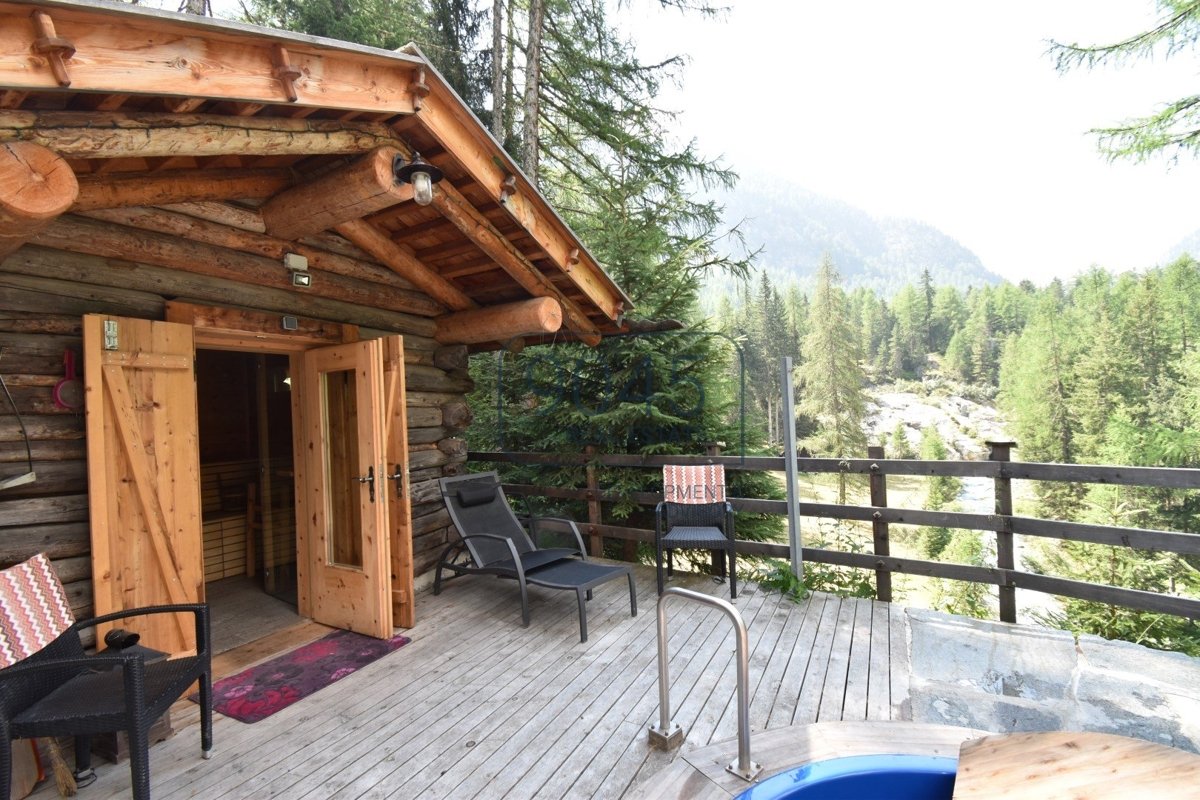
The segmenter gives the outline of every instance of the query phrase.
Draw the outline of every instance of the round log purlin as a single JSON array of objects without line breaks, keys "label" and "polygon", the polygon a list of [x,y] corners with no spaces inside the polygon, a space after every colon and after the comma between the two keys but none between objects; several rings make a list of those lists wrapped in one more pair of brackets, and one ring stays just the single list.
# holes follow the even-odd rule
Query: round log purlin
[{"label": "round log purlin", "polygon": [[30,237],[69,208],[75,202],[79,189],[75,175],[65,160],[47,148],[27,142],[0,143],[0,260],[15,251]]},{"label": "round log purlin", "polygon": [[284,190],[267,201],[261,209],[267,233],[278,238],[292,240],[334,228],[338,224],[363,217],[412,198],[412,186],[407,184],[397,184],[393,175],[393,160],[401,154],[393,147],[384,146],[376,149],[349,165],[307,183]]},{"label": "round log purlin", "polygon": [[269,197],[290,185],[292,178],[290,171],[283,168],[265,169],[182,170],[153,174],[137,173],[132,175],[110,174],[85,176],[80,182],[80,191],[74,209],[85,210],[135,206],[150,206],[188,202],[204,202],[250,198],[257,199]]},{"label": "round log purlin", "polygon": [[471,344],[485,342],[502,341],[525,335],[554,333],[561,328],[563,321],[563,311],[559,301],[550,297],[540,297],[527,300],[444,315],[436,319],[435,340],[443,344]]}]

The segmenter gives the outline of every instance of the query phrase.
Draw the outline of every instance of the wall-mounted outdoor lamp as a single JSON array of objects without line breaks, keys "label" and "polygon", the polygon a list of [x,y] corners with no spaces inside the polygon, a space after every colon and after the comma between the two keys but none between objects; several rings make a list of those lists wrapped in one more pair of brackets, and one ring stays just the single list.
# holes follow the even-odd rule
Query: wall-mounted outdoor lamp
[{"label": "wall-mounted outdoor lamp", "polygon": [[312,280],[312,275],[308,271],[308,261],[306,257],[302,255],[288,252],[284,254],[283,262],[285,266],[290,272],[292,285],[296,287],[306,288],[311,286]]},{"label": "wall-mounted outdoor lamp", "polygon": [[441,181],[444,176],[443,172],[435,166],[426,162],[418,153],[414,153],[412,161],[406,164],[401,156],[396,156],[393,161],[393,172],[395,179],[398,183],[411,183],[413,187],[413,196],[416,203],[422,206],[427,206],[432,202],[433,194],[433,185]]}]

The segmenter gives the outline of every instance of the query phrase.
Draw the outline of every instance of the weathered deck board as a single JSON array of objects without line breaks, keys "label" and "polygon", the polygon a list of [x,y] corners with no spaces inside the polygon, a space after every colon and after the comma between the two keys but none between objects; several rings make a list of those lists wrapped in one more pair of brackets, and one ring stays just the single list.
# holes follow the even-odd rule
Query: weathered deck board
[{"label": "weathered deck board", "polygon": [[871,720],[888,719],[891,713],[891,677],[889,673],[890,645],[889,605],[884,602],[872,601],[870,643],[870,661],[867,682],[867,696],[866,719]]},{"label": "weathered deck board", "polygon": [[[455,580],[441,596],[418,594],[418,622],[409,645],[266,720],[250,726],[216,715],[214,759],[199,760],[195,706],[176,706],[175,737],[151,749],[152,786],[155,798],[456,798],[620,798],[652,778],[678,756],[649,749],[646,730],[658,717],[654,570],[636,568],[640,615],[631,619],[627,591],[616,582],[600,587],[589,607],[589,643],[580,644],[574,598],[568,593],[537,590],[531,599],[532,625],[521,628],[515,586],[483,577]],[[903,633],[887,604],[818,595],[798,604],[748,583],[734,603],[749,626],[751,726],[756,733],[822,718],[890,719],[898,714],[908,675],[893,675]],[[672,718],[686,729],[689,745],[708,745],[736,736],[735,641],[729,621],[716,610],[673,600],[668,612]],[[128,796],[128,767],[103,764],[87,794],[95,800]],[[728,587],[705,578],[678,575],[675,584],[727,598]],[[51,785],[36,793],[43,800],[56,796]]]}]

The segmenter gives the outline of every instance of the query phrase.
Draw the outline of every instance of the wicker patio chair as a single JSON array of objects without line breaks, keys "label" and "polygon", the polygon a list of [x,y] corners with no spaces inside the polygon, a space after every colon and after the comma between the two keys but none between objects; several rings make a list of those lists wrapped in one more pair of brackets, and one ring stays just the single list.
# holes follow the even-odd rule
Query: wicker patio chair
[{"label": "wicker patio chair", "polygon": [[672,555],[675,550],[696,549],[723,552],[727,560],[731,599],[736,598],[736,558],[734,521],[732,507],[726,500],[723,464],[698,466],[665,466],[663,470],[664,480],[664,499],[656,507],[655,547],[658,591],[661,596],[664,588],[664,561],[667,579],[673,575]]},{"label": "wicker patio chair", "polygon": [[[577,592],[581,640],[587,642],[586,600],[591,600],[593,588],[624,575],[628,580],[632,616],[636,616],[636,592],[631,570],[624,566],[588,562],[582,537],[574,521],[561,518],[534,517],[529,522],[532,538],[513,511],[502,489],[497,473],[489,472],[442,478],[440,482],[442,495],[461,540],[448,546],[440,557],[435,571],[434,594],[441,594],[444,568],[457,576],[467,574],[488,574],[516,580],[519,586],[523,627],[529,625],[528,585]],[[539,548],[534,542],[541,531],[555,529],[572,534],[576,547]]]},{"label": "wicker patio chair", "polygon": [[[45,555],[0,572],[0,698],[0,798],[9,797],[12,767],[11,741],[18,738],[75,736],[77,775],[86,776],[90,770],[90,736],[124,730],[128,736],[133,795],[136,800],[150,799],[148,733],[153,723],[195,682],[199,681],[202,755],[208,759],[212,748],[211,659],[208,606],[201,604],[171,605],[128,610],[82,621],[73,621],[65,592]],[[144,615],[179,612],[193,614],[197,645],[197,654],[146,664],[140,651],[87,656],[79,632],[98,624]]]}]

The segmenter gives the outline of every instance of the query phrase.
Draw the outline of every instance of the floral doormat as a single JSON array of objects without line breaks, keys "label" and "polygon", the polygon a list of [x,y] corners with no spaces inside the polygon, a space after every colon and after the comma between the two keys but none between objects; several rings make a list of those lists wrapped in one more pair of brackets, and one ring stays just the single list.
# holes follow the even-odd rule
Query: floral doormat
[{"label": "floral doormat", "polygon": [[[222,714],[246,723],[253,723],[266,718],[407,644],[411,640],[399,634],[385,641],[347,631],[337,631],[320,639],[232,676],[216,681],[213,686],[213,708]],[[198,693],[188,697],[198,703]]]}]

